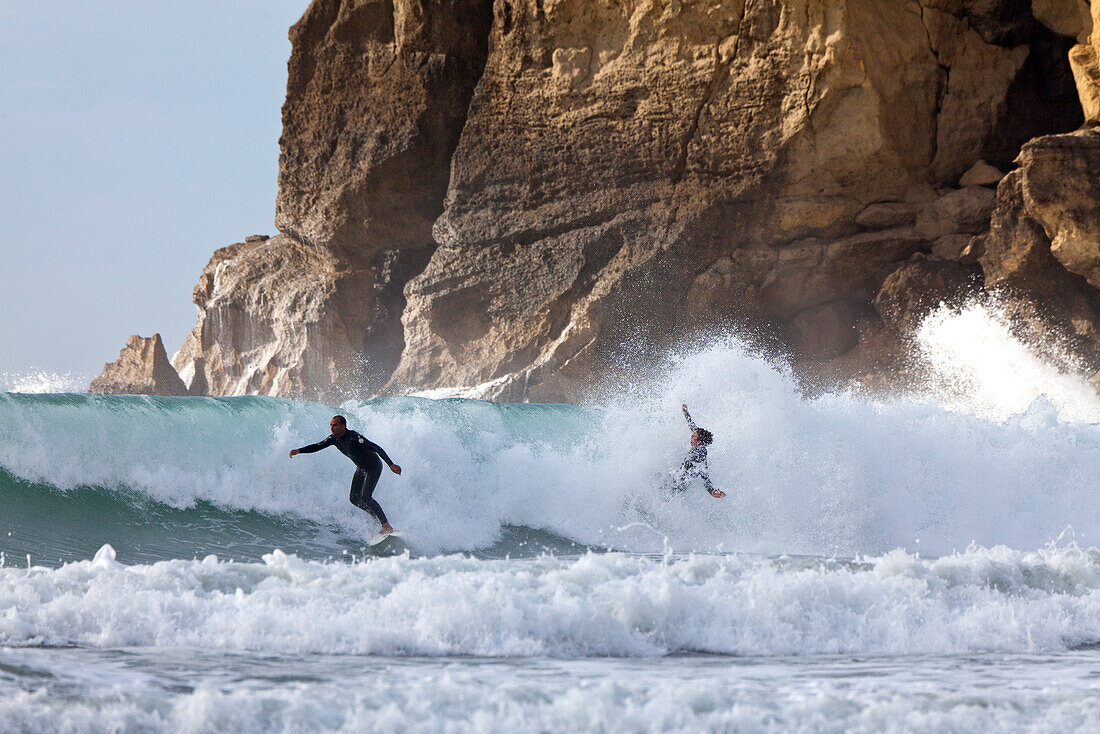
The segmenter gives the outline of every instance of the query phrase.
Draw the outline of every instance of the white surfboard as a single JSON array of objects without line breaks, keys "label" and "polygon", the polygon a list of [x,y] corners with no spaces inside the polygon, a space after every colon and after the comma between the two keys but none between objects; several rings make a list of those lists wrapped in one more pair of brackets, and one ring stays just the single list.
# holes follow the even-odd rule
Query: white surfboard
[{"label": "white surfboard", "polygon": [[393,531],[395,532],[384,534],[377,534],[368,541],[370,546],[375,546],[385,541],[390,538],[403,538],[403,533],[399,531]]}]

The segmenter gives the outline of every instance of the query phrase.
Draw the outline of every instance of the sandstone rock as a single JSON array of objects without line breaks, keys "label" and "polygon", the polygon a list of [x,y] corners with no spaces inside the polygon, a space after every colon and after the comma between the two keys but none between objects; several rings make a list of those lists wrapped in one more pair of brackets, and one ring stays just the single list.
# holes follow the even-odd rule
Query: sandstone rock
[{"label": "sandstone rock", "polygon": [[888,276],[874,301],[875,308],[885,322],[904,335],[913,333],[928,314],[942,304],[957,305],[976,292],[979,287],[980,272],[977,268],[965,266],[960,263],[932,260],[919,253]]},{"label": "sandstone rock", "polygon": [[1086,40],[1092,29],[1092,22],[1088,0],[1031,0],[1031,10],[1036,20],[1060,35],[1075,38],[1082,42]]},{"label": "sandstone rock", "polygon": [[[1036,139],[1020,155],[1021,168],[1008,174],[997,189],[998,202],[989,235],[975,239],[984,247],[980,260],[987,286],[1003,293],[1006,301],[1016,309],[1018,326],[1048,343],[1055,339],[1086,366],[1100,369],[1100,337],[1095,326],[1100,322],[1100,299],[1095,288],[1082,276],[1069,271],[1051,251],[1051,234],[1080,232],[1089,227],[1087,219],[1096,215],[1076,197],[1094,184],[1095,173],[1083,173],[1096,132]],[[1085,258],[1080,263],[1087,273],[1089,259]],[[1074,217],[1085,217],[1079,224]]]},{"label": "sandstone rock", "polygon": [[89,392],[107,394],[133,394],[167,396],[183,396],[188,394],[188,390],[169,361],[160,334],[156,333],[151,337],[131,336],[116,362],[106,364],[103,371],[90,385]]},{"label": "sandstone rock", "polygon": [[[870,202],[905,201],[908,192],[939,178],[954,181],[981,156],[1009,87],[1028,52],[989,44],[960,16],[900,2],[722,3],[645,4],[636,7],[565,0],[546,6],[528,0],[497,8],[486,67],[453,162],[446,207],[433,232],[442,246],[407,288],[406,348],[390,386],[520,384],[527,392],[565,366],[597,365],[618,349],[669,343],[678,334],[733,322],[776,331],[796,351],[829,354],[850,343],[851,322],[833,302],[868,308],[885,275],[921,246],[916,232],[859,240],[858,227],[902,229],[913,220],[913,206],[871,209]],[[968,209],[948,212],[950,232],[978,231]],[[963,195],[967,203],[984,196],[986,217],[993,192]],[[818,332],[845,336],[814,341]]]},{"label": "sandstone rock", "polygon": [[1075,41],[1056,34],[1039,23],[1034,23],[1028,48],[1030,53],[1022,68],[1009,87],[1004,103],[1000,107],[995,126],[990,138],[979,153],[979,157],[1002,171],[1008,171],[1015,167],[1014,161],[1024,143],[1033,138],[1045,135],[1065,133],[1079,128],[1083,121],[1080,103],[1068,56]]},{"label": "sandstone rock", "polygon": [[1010,86],[1017,77],[1027,58],[1028,47],[1003,48],[989,45],[974,31],[966,31],[956,44],[948,60],[940,60],[950,65],[946,91],[936,125],[937,137],[934,170],[939,183],[954,183],[969,168],[988,139],[999,117]]},{"label": "sandstone rock", "polygon": [[856,327],[859,342],[853,349],[835,359],[824,362],[795,363],[803,379],[803,385],[813,388],[827,389],[838,384],[846,384],[849,389],[860,393],[880,395],[894,393],[904,393],[914,382],[912,373],[913,363],[907,345],[900,339],[896,331],[884,323],[876,314],[859,318]]},{"label": "sandstone rock", "polygon": [[1033,20],[1028,2],[1018,0],[924,0],[923,4],[952,14],[967,21],[980,35],[984,41],[990,44],[1006,46],[1017,46],[1026,42],[1030,37]]},{"label": "sandstone rock", "polygon": [[1100,125],[1100,52],[1091,44],[1081,44],[1073,47],[1070,52],[1069,59],[1087,125]]},{"label": "sandstone rock", "polygon": [[917,231],[926,239],[933,240],[946,234],[970,233],[975,234],[983,232],[988,229],[990,217],[996,202],[996,195],[994,191],[980,186],[973,186],[955,190],[943,196],[922,212],[917,221]]},{"label": "sandstone rock", "polygon": [[[400,350],[371,342],[372,333],[398,317],[387,310],[388,278],[403,257],[420,258],[413,268],[422,267],[426,253],[414,250],[390,251],[365,266],[282,236],[272,238],[258,237],[215,251],[192,295],[199,310],[198,322],[173,361],[194,394],[227,395],[264,394],[289,395],[316,400],[336,400],[349,396],[371,394],[389,374]],[[397,297],[408,274],[404,272],[399,279]]]},{"label": "sandstone rock", "polygon": [[981,262],[987,286],[1008,286],[1017,291],[1046,296],[1053,295],[1050,289],[1059,290],[1066,285],[1065,271],[1051,255],[1049,240],[1041,225],[1028,215],[1023,194],[1023,170],[1008,173],[997,189],[997,207],[992,217],[990,233],[981,238],[983,250]]},{"label": "sandstone rock", "polygon": [[[328,400],[372,392],[452,388],[499,399],[572,399],[603,375],[694,334],[735,324],[778,342],[806,369],[858,370],[859,359],[895,353],[871,303],[887,277],[919,249],[952,255],[965,236],[985,229],[993,192],[972,186],[938,199],[920,194],[952,184],[980,158],[1007,167],[1023,136],[1073,128],[1049,109],[1074,93],[1048,95],[1044,63],[1068,65],[1061,41],[1034,22],[1028,2],[1017,0],[687,0],[675,2],[316,0],[294,29],[281,149],[276,238],[233,245],[215,254],[195,291],[200,321],[175,360],[193,389],[218,394],[267,393]],[[957,254],[972,261],[982,251],[983,239]]]},{"label": "sandstone rock", "polygon": [[457,143],[471,95],[486,61],[491,0],[446,1],[380,0],[315,0],[289,34],[293,49],[288,66],[287,95],[283,113],[276,225],[281,232],[303,242],[333,250],[342,257],[366,262],[382,250],[424,247],[431,243],[430,229],[440,212],[449,174],[449,159]]},{"label": "sandstone rock", "polygon": [[869,305],[883,280],[895,267],[920,249],[922,241],[913,229],[903,228],[879,232],[867,233],[831,242],[810,241],[792,244],[778,252],[778,263],[765,268],[758,264],[761,302],[768,320],[783,323],[789,321],[805,310],[828,302],[842,300]]},{"label": "sandstone rock", "polygon": [[284,107],[276,223],[283,235],[270,240],[248,241],[215,252],[195,291],[199,323],[174,360],[194,390],[211,394],[261,393],[330,400],[373,394],[388,378],[404,346],[401,322],[404,283],[423,268],[434,245],[430,227],[442,210],[452,154],[461,132],[467,106],[486,60],[491,7],[489,0],[456,3],[445,0],[315,0],[289,34],[293,45]]},{"label": "sandstone rock", "polygon": [[976,236],[970,238],[968,243],[960,252],[957,259],[961,263],[965,265],[978,265],[985,252],[985,236]]},{"label": "sandstone rock", "polygon": [[967,250],[973,235],[959,234],[952,234],[940,237],[933,244],[931,252],[934,257],[941,260],[955,260],[962,261],[963,253]]},{"label": "sandstone rock", "polygon": [[855,217],[856,224],[869,229],[887,229],[897,227],[905,227],[914,225],[920,207],[911,203],[895,202],[871,203]]},{"label": "sandstone rock", "polygon": [[1004,175],[1001,171],[985,162],[980,160],[976,163],[959,179],[959,187],[984,186],[996,186]]},{"label": "sandstone rock", "polygon": [[853,304],[846,301],[831,301],[802,311],[791,320],[791,340],[799,352],[799,356],[816,360],[832,358],[843,354],[855,347],[859,339],[856,327],[857,311]]},{"label": "sandstone rock", "polygon": [[1028,214],[1042,225],[1051,242],[1050,249],[1055,258],[1070,272],[1085,277],[1093,288],[1100,288],[1100,131],[1084,131],[1074,134],[1036,139],[1024,147],[1020,159],[1023,166],[1023,193]]},{"label": "sandstone rock", "polygon": [[1091,8],[1092,34],[1070,50],[1069,60],[1087,125],[1100,125],[1100,2],[1092,1]]}]

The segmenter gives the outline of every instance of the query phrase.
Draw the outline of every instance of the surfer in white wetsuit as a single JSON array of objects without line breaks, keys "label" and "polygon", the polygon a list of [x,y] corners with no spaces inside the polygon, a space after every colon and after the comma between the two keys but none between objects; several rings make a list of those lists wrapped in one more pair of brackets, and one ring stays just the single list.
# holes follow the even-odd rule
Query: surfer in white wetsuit
[{"label": "surfer in white wetsuit", "polygon": [[713,442],[713,436],[710,431],[698,427],[691,418],[686,405],[681,405],[686,420],[692,432],[690,441],[692,447],[680,468],[672,490],[676,492],[683,492],[691,479],[697,477],[701,479],[704,487],[711,496],[717,498],[722,498],[726,496],[724,492],[713,485],[709,476],[709,468],[707,458],[707,446]]}]

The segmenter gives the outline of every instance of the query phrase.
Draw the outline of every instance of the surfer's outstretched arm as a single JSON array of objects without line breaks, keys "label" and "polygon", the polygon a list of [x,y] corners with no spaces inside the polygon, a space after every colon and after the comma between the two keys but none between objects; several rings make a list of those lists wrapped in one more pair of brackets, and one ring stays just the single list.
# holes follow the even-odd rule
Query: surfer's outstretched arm
[{"label": "surfer's outstretched arm", "polygon": [[364,439],[364,444],[367,450],[371,451],[378,455],[389,467],[394,473],[399,474],[401,473],[401,467],[393,462],[382,448],[368,439]]},{"label": "surfer's outstretched arm", "polygon": [[716,498],[720,498],[725,497],[725,493],[721,490],[714,486],[709,476],[709,470],[703,470],[699,474],[705,489],[710,495]]},{"label": "surfer's outstretched arm", "polygon": [[296,449],[291,450],[290,455],[292,457],[299,453],[306,454],[317,452],[332,445],[335,440],[334,436],[330,435],[323,440],[319,442]]},{"label": "surfer's outstretched arm", "polygon": [[689,413],[686,404],[682,406],[682,410],[689,427],[693,432],[697,430],[698,426],[694,422]]}]

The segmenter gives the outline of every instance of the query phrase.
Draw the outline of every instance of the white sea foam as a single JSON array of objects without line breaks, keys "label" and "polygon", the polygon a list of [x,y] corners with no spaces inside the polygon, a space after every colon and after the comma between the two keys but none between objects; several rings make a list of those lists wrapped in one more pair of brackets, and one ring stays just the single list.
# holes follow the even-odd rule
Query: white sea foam
[{"label": "white sea foam", "polygon": [[[579,541],[642,551],[722,550],[718,556],[604,554],[502,561],[453,556],[401,557],[354,564],[317,563],[274,551],[261,563],[178,560],[132,566],[121,520],[116,546],[57,569],[26,566],[21,553],[0,570],[0,719],[18,731],[747,731],[1057,731],[1097,729],[1100,719],[1089,647],[1100,641],[1100,551],[1080,547],[1097,544],[1094,480],[1100,468],[1100,433],[1085,380],[1049,365],[999,327],[995,311],[939,312],[922,333],[925,357],[943,377],[935,394],[878,402],[843,393],[807,400],[785,370],[760,359],[735,340],[720,340],[673,356],[644,378],[588,408],[400,398],[342,405],[352,425],[381,443],[406,471],[384,475],[376,495],[417,552],[486,547],[509,525],[544,529]],[[96,504],[97,518],[132,517],[148,496],[180,508],[204,499],[222,508],[267,512],[263,522],[281,528],[284,513],[370,534],[372,527],[345,499],[351,466],[334,451],[288,459],[288,449],[322,437],[334,408],[267,398],[210,399],[0,394],[0,478],[20,536],[36,532],[33,495],[92,485],[108,490],[75,495]],[[681,401],[715,434],[711,473],[730,498],[714,501],[697,488],[673,498],[663,486],[687,449]],[[832,657],[883,656],[885,672],[807,674],[801,666]],[[186,555],[211,542],[201,520],[231,515],[184,512],[189,525],[164,529],[168,536],[189,532]],[[710,669],[697,652],[739,656]],[[817,558],[766,558],[742,551],[816,554]],[[827,560],[831,553],[872,555],[854,562]],[[55,656],[56,669],[37,671],[38,656]],[[84,666],[86,654],[124,662]],[[1005,671],[1001,679],[974,681],[988,670]]]},{"label": "white sea foam", "polygon": [[54,569],[0,568],[0,646],[182,647],[214,651],[394,655],[523,657],[658,656],[689,651],[736,655],[885,654],[1058,651],[1100,640],[1100,552],[1072,547],[1024,553],[1003,548],[977,549],[931,561],[897,551],[856,565],[730,555],[671,558],[593,553],[573,559],[540,558],[523,561],[482,560],[460,556],[382,559],[352,565],[309,562],[275,551],[259,563],[178,560],[131,566],[119,565],[110,551]]}]

